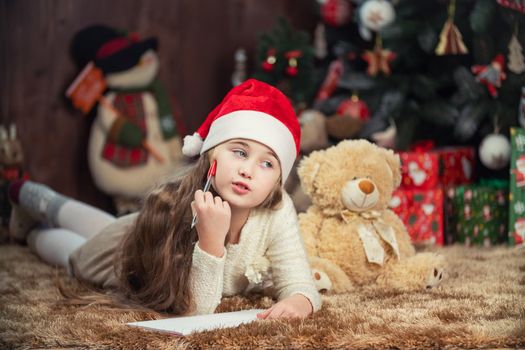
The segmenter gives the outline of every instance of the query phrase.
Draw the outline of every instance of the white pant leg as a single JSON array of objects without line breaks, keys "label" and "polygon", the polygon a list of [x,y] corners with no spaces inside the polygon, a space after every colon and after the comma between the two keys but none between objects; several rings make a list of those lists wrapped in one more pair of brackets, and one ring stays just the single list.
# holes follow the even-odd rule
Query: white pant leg
[{"label": "white pant leg", "polygon": [[69,262],[69,255],[86,242],[87,239],[71,231],[60,228],[36,228],[31,231],[28,237],[28,247],[34,252],[43,260],[50,265],[63,267],[71,274]]},{"label": "white pant leg", "polygon": [[89,239],[99,233],[104,228],[115,221],[115,217],[99,209],[82,202],[75,200],[67,200],[60,208],[57,215],[55,225],[62,228],[70,230],[78,234],[87,239]]}]

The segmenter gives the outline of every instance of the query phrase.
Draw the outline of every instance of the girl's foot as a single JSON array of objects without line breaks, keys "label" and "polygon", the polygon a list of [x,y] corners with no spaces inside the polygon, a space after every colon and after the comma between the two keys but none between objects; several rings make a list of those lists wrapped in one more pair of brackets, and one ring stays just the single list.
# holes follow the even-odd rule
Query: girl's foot
[{"label": "girl's foot", "polygon": [[11,238],[15,241],[19,243],[25,243],[28,235],[32,228],[36,226],[38,222],[34,219],[26,212],[16,204],[12,203],[12,208],[9,223],[9,234]]}]

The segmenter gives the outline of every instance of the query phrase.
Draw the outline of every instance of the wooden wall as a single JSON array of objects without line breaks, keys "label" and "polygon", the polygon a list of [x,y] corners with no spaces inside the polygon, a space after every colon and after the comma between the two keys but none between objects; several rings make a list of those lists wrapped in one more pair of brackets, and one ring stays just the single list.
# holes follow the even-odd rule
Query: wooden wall
[{"label": "wooden wall", "polygon": [[92,120],[71,109],[63,96],[67,86],[79,72],[68,52],[73,34],[86,26],[99,23],[137,32],[143,37],[155,36],[159,39],[160,77],[179,104],[180,113],[188,132],[193,132],[213,106],[217,104],[230,87],[234,50],[240,46],[248,50],[249,68],[253,69],[253,58],[258,35],[272,27],[279,15],[287,17],[294,27],[312,32],[315,26],[316,16],[313,1],[296,0],[113,0],[0,0],[0,124],[16,123],[25,155],[27,169],[34,180],[45,183],[62,193],[111,211],[111,200],[95,187],[89,173],[86,156],[87,141]]}]

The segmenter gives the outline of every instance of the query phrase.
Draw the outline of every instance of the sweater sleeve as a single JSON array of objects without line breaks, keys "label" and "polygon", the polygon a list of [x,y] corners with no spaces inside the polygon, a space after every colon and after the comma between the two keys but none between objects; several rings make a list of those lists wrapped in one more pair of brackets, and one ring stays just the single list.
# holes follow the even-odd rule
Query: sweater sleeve
[{"label": "sweater sleeve", "polygon": [[200,249],[197,241],[194,249],[190,277],[191,288],[195,309],[193,314],[208,314],[213,313],[216,308],[219,304],[221,300],[223,289],[223,281],[224,267],[227,253],[226,249],[224,255],[220,258],[211,255]]},{"label": "sweater sleeve", "polygon": [[304,246],[300,234],[296,211],[290,198],[285,195],[283,208],[278,211],[272,226],[272,237],[266,254],[270,262],[272,270],[272,277],[279,301],[294,294],[301,294],[308,298],[312,305],[314,312],[319,310],[321,306],[321,299],[314,283]]}]

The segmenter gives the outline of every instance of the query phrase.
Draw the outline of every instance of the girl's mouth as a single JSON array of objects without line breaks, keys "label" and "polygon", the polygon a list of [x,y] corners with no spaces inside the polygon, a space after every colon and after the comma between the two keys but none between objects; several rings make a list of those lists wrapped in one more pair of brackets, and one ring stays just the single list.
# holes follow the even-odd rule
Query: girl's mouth
[{"label": "girl's mouth", "polygon": [[247,193],[250,192],[250,188],[245,184],[241,182],[235,182],[231,184],[234,192],[242,195]]}]

